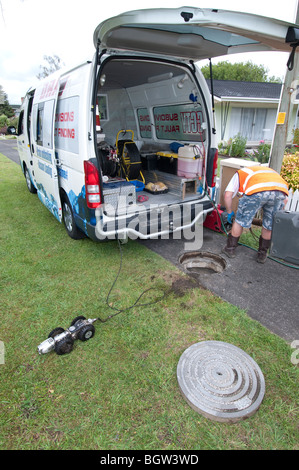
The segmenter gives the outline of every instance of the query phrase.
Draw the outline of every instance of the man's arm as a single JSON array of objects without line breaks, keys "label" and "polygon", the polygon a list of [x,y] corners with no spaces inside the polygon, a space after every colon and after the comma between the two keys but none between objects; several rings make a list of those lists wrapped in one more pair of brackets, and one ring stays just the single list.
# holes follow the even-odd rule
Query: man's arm
[{"label": "man's arm", "polygon": [[224,194],[224,201],[225,207],[229,215],[232,211],[232,206],[233,194],[235,194],[231,191],[226,191]]}]

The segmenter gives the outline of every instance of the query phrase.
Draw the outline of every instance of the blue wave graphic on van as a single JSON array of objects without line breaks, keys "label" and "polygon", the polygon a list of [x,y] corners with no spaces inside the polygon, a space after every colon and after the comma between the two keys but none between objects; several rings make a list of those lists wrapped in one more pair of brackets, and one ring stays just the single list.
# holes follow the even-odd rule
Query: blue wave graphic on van
[{"label": "blue wave graphic on van", "polygon": [[70,190],[68,194],[68,198],[72,206],[74,212],[78,215],[84,219],[86,218],[86,214],[85,207],[86,206],[85,201],[85,184],[79,194],[80,195],[76,195],[73,190]]},{"label": "blue wave graphic on van", "polygon": [[68,198],[72,207],[74,215],[77,219],[79,218],[81,222],[79,225],[84,227],[86,233],[86,227],[87,223],[96,226],[95,210],[89,209],[86,203],[86,197],[85,184],[82,188],[80,194],[76,195],[73,190],[70,190],[68,194]]},{"label": "blue wave graphic on van", "polygon": [[59,222],[61,221],[59,215],[59,209],[58,204],[56,200],[52,194],[48,195],[43,185],[41,184],[37,184],[37,193],[40,200],[56,218]]}]

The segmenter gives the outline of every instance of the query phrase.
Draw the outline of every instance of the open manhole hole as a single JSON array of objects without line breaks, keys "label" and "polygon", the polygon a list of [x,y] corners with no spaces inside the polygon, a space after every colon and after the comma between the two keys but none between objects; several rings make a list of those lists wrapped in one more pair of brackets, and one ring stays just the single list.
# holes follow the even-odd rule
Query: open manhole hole
[{"label": "open manhole hole", "polygon": [[206,274],[221,273],[226,267],[226,261],[220,256],[216,254],[210,252],[198,251],[193,252],[186,252],[179,256],[179,262],[186,272],[192,274]]}]

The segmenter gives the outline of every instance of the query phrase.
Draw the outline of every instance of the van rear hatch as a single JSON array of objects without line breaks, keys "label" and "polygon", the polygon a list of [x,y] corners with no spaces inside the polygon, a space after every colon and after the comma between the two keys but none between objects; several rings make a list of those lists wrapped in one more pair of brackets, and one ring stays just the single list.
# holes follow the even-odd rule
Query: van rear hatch
[{"label": "van rear hatch", "polygon": [[292,38],[298,37],[299,26],[294,24],[276,19],[245,13],[223,10],[182,7],[174,9],[154,9],[130,11],[109,19],[99,24],[94,33],[94,46],[100,45],[101,49],[110,49],[136,51],[143,53],[151,53],[166,56],[179,57],[185,59],[200,60],[235,53],[262,51],[278,51],[291,52],[291,46]]}]

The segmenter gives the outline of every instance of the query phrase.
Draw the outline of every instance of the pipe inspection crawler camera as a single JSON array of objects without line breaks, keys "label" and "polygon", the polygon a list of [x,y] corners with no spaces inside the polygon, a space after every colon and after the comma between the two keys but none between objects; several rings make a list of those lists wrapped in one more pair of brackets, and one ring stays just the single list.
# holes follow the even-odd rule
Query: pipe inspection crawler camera
[{"label": "pipe inspection crawler camera", "polygon": [[77,316],[72,322],[69,328],[65,330],[60,327],[56,328],[49,333],[48,338],[44,341],[38,346],[38,350],[39,354],[45,354],[53,350],[59,355],[70,353],[72,351],[75,340],[79,339],[82,341],[86,341],[93,337],[95,332],[95,329],[93,323],[98,319],[87,319],[83,316]]}]

